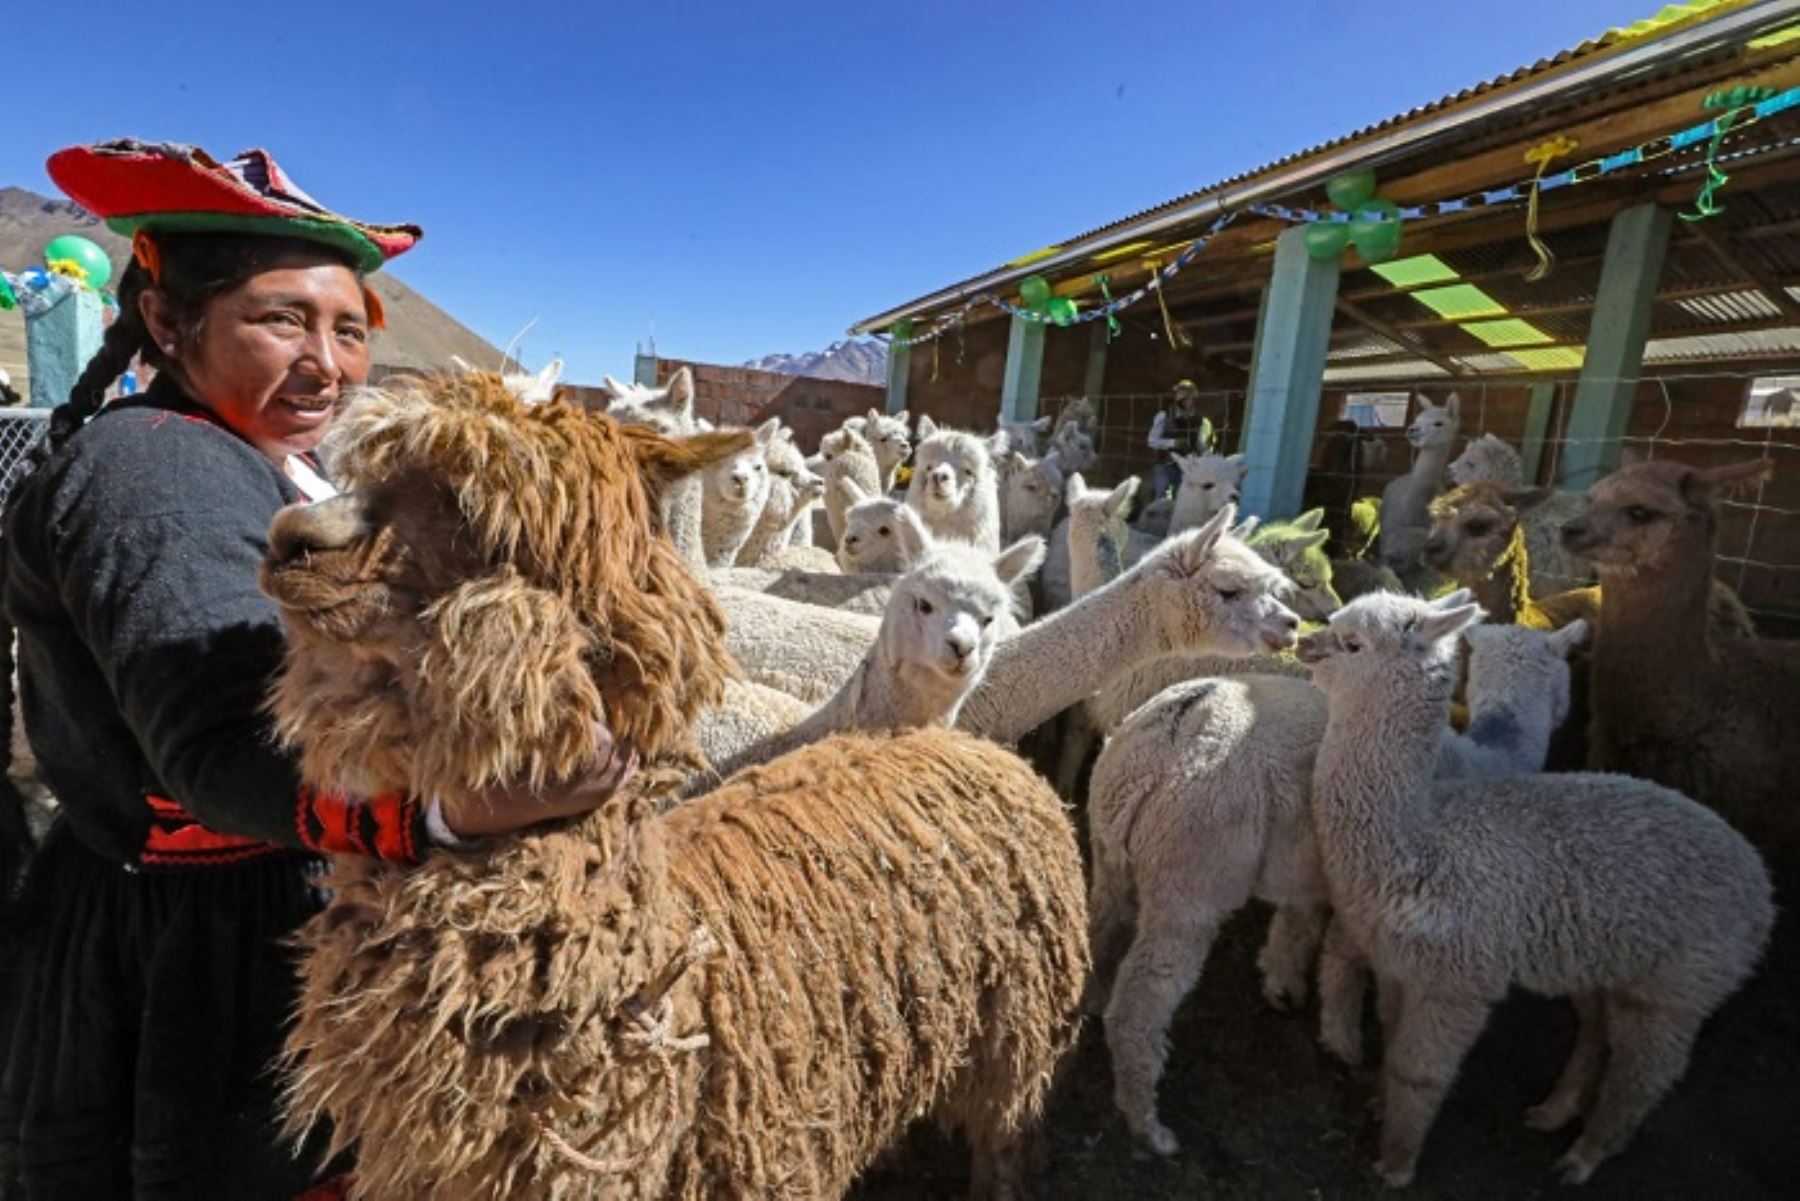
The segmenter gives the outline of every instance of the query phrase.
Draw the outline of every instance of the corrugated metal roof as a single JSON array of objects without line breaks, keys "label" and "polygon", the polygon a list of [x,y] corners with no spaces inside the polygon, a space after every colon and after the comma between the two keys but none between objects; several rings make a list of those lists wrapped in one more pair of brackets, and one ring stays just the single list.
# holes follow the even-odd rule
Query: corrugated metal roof
[{"label": "corrugated metal roof", "polygon": [[1645,364],[1664,364],[1674,362],[1771,357],[1800,354],[1800,327],[1790,326],[1769,330],[1707,334],[1669,338],[1656,338],[1647,343],[1644,354]]}]

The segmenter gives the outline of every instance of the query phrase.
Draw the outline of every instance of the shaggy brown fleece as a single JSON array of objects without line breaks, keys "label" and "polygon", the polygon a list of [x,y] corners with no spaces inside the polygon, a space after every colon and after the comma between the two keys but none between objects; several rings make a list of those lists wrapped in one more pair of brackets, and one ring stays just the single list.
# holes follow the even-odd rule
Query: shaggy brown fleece
[{"label": "shaggy brown fleece", "polygon": [[335,500],[283,510],[273,525],[262,585],[282,605],[290,637],[288,667],[272,699],[280,734],[302,748],[302,770],[313,783],[367,793],[397,789],[449,798],[505,781],[542,782],[573,775],[593,756],[597,722],[653,759],[682,749],[693,715],[718,699],[733,667],[723,647],[723,617],[712,598],[655,528],[655,490],[740,449],[746,436],[731,433],[670,440],[560,401],[528,407],[492,375],[460,374],[407,381],[358,395],[340,417],[324,450],[347,493]]},{"label": "shaggy brown fleece", "polygon": [[737,776],[710,795],[655,818],[641,799],[620,800],[576,827],[527,836],[475,855],[438,855],[410,874],[383,870],[340,879],[336,901],[305,930],[304,992],[291,1041],[294,1129],[318,1113],[332,1117],[339,1146],[357,1146],[359,1198],[835,1198],[919,1115],[964,1130],[977,1154],[978,1184],[1014,1184],[1021,1142],[1039,1117],[1056,1063],[1072,1044],[1087,961],[1085,891],[1071,824],[1051,789],[1008,751],[954,732],[924,731],[891,740],[841,736]]}]

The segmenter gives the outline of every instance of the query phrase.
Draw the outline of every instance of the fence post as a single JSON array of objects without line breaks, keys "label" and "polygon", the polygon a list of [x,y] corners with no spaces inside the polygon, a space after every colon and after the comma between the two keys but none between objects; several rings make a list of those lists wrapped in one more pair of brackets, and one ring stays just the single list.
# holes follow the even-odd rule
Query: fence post
[{"label": "fence post", "polygon": [[1562,488],[1581,492],[1618,465],[1621,439],[1628,428],[1659,281],[1673,222],[1672,211],[1653,204],[1643,204],[1621,211],[1612,219],[1578,390],[1567,423],[1559,483]]},{"label": "fence post", "polygon": [[1011,319],[1001,398],[1000,421],[1014,423],[1032,420],[1037,416],[1040,379],[1046,329],[1043,322],[1029,320],[1014,314]]},{"label": "fence post", "polygon": [[[888,350],[886,398],[886,413],[896,414],[906,409],[910,367],[911,343],[902,341],[898,343],[890,343]],[[906,327],[910,334],[910,322]]]},{"label": "fence post", "polygon": [[1522,472],[1523,483],[1527,486],[1534,486],[1538,479],[1548,422],[1557,387],[1550,383],[1538,383],[1531,387],[1521,446]]},{"label": "fence post", "polygon": [[103,332],[103,304],[98,293],[85,287],[73,287],[46,310],[26,317],[27,359],[30,377],[30,407],[53,408],[68,400],[73,387],[87,363],[100,348]]},{"label": "fence post", "polygon": [[1300,509],[1318,412],[1340,271],[1338,260],[1318,261],[1307,255],[1303,225],[1280,233],[1255,339],[1243,442],[1248,471],[1241,493],[1243,511],[1269,520],[1290,516]]}]

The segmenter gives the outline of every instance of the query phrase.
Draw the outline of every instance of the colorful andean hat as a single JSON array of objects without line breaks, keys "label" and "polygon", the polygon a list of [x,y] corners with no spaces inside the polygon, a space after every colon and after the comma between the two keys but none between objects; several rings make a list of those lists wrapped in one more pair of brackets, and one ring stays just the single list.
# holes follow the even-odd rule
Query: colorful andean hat
[{"label": "colorful andean hat", "polygon": [[49,176],[68,196],[120,234],[131,238],[140,231],[246,232],[297,237],[329,245],[354,255],[364,273],[376,271],[388,260],[410,249],[423,234],[416,225],[378,226],[355,221],[327,209],[296,186],[266,150],[249,150],[222,164],[196,147],[124,139],[59,150],[47,162]]}]

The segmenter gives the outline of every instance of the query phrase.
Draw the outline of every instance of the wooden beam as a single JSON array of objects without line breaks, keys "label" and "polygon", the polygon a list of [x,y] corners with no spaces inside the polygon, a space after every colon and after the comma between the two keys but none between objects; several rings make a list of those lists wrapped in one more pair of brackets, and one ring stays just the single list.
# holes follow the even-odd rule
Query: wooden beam
[{"label": "wooden beam", "polygon": [[1347,299],[1340,297],[1336,300],[1335,309],[1357,324],[1399,346],[1416,350],[1417,356],[1435,364],[1453,376],[1466,375],[1466,370],[1460,365],[1405,337],[1400,330],[1367,312]]},{"label": "wooden beam", "polygon": [[1740,258],[1727,243],[1728,232],[1715,232],[1703,221],[1688,224],[1694,236],[1707,247],[1718,261],[1735,274],[1750,284],[1783,313],[1792,318],[1800,318],[1800,304],[1775,280],[1757,267]]}]

